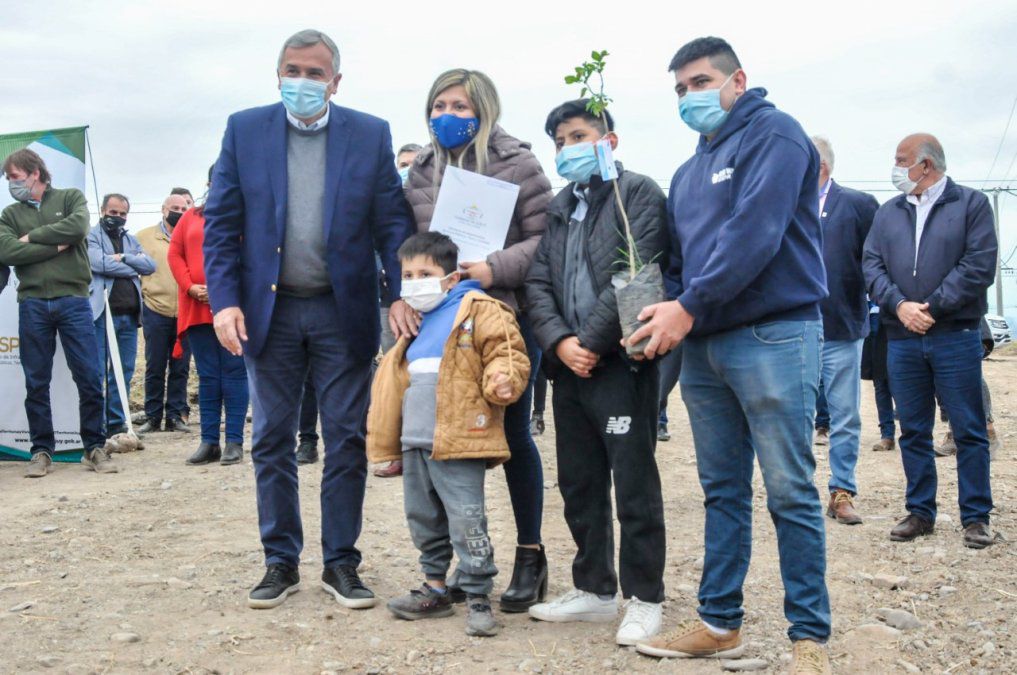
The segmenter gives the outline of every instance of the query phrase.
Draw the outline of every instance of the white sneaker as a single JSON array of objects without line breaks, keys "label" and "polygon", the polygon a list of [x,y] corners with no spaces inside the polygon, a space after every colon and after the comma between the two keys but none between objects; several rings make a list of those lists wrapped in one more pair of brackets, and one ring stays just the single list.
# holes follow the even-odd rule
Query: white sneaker
[{"label": "white sneaker", "polygon": [[595,594],[577,589],[573,589],[564,595],[550,602],[536,604],[530,607],[528,611],[530,616],[535,619],[552,622],[611,622],[617,617],[617,601],[613,597],[609,600],[602,600]]},{"label": "white sneaker", "polygon": [[644,602],[633,596],[626,604],[626,612],[616,635],[616,642],[620,645],[631,646],[654,637],[660,632],[662,621],[662,605],[658,603],[652,603]]}]

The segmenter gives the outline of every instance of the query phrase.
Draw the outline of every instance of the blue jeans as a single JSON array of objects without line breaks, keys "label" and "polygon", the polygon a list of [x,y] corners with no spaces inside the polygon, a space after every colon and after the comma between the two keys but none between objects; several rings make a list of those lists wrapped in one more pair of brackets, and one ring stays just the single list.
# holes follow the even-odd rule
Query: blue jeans
[{"label": "blue jeans", "polygon": [[823,429],[830,430],[830,412],[824,384],[821,373],[817,398],[816,405],[814,427],[816,430]]},{"label": "blue jeans", "polygon": [[504,418],[504,428],[512,458],[503,464],[517,531],[517,545],[539,544],[541,539],[542,512],[544,493],[542,462],[537,447],[530,433],[530,418],[534,385],[539,369],[541,353],[527,318],[521,314],[517,318],[531,364],[530,378],[526,390],[517,402],[507,407]]},{"label": "blue jeans", "polygon": [[857,494],[855,472],[859,451],[861,424],[860,408],[861,400],[860,370],[863,340],[836,340],[826,341],[823,346],[821,376],[825,391],[829,410],[830,447],[829,460],[831,474],[829,491],[844,490],[853,495]]},{"label": "blue jeans", "polygon": [[187,331],[188,342],[195,360],[199,378],[199,402],[202,442],[218,445],[220,441],[220,426],[223,408],[226,414],[225,436],[226,442],[242,443],[249,398],[247,374],[243,357],[230,354],[220,343],[211,324],[191,326]]},{"label": "blue jeans", "polygon": [[310,371],[318,399],[324,445],[324,464],[320,492],[323,565],[359,565],[362,556],[355,545],[361,530],[367,470],[365,430],[372,360],[351,355],[346,327],[350,318],[339,316],[333,295],[304,298],[278,296],[264,348],[257,356],[246,355],[253,405],[253,437],[251,454],[255,470],[260,533],[267,564],[281,563],[297,567],[304,543],[298,495],[298,477],[295,450],[301,399],[307,375]]},{"label": "blue jeans", "polygon": [[669,397],[672,391],[677,384],[680,376],[682,365],[682,347],[680,343],[676,348],[667,353],[660,361],[659,370],[659,395],[658,424],[664,425],[668,424],[667,406]]},{"label": "blue jeans", "polygon": [[145,375],[145,409],[146,417],[157,424],[164,419],[179,420],[190,412],[187,403],[187,388],[191,355],[185,341],[182,359],[172,358],[172,352],[177,339],[177,319],[173,317],[166,317],[143,306],[143,332],[145,339],[146,370]]},{"label": "blue jeans", "polygon": [[957,449],[956,456],[960,513],[962,525],[978,522],[988,523],[992,504],[987,433],[981,388],[982,372],[982,348],[978,330],[960,330],[907,339],[889,340],[888,364],[891,387],[897,407],[901,426],[900,448],[907,484],[906,506],[908,512],[933,521],[936,516],[937,477],[932,437],[937,394],[949,417]]},{"label": "blue jeans", "polygon": [[873,380],[873,384],[879,424],[881,439],[895,439],[895,426],[894,403],[893,398],[891,394],[888,380]]},{"label": "blue jeans", "polygon": [[46,452],[52,456],[56,449],[56,440],[53,426],[50,390],[57,335],[59,335],[66,361],[78,391],[80,434],[83,448],[87,451],[105,445],[103,425],[103,401],[99,368],[100,360],[96,343],[89,298],[67,296],[53,299],[26,298],[19,303],[19,332],[21,364],[24,372],[26,392],[25,407],[28,420],[33,453]]},{"label": "blue jeans", "polygon": [[[112,357],[106,341],[106,316],[104,312],[94,323],[94,327],[100,365],[100,383],[105,382],[106,405],[104,413],[107,430],[126,425],[126,416],[121,403],[113,369],[109,366]],[[113,315],[113,326],[118,347],[125,386],[128,391],[128,399],[137,356],[138,315]]]},{"label": "blue jeans", "polygon": [[789,321],[760,324],[708,336],[685,339],[680,386],[693,431],[700,482],[705,496],[705,558],[699,593],[699,614],[708,624],[727,629],[739,629],[744,615],[742,586],[750,563],[752,536],[752,477],[755,457],[759,460],[767,496],[767,506],[776,529],[781,573],[785,591],[784,607],[791,639],[826,640],[830,633],[830,609],[825,577],[825,529],[819,496],[814,483],[815,461],[812,451],[812,423],[817,394],[823,337],[821,321]]}]

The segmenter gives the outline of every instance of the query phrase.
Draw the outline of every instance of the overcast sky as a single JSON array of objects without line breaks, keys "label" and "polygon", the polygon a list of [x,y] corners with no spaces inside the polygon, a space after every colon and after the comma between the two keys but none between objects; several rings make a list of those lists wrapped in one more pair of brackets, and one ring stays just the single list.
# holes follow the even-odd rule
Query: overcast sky
[{"label": "overcast sky", "polygon": [[[55,1],[41,4],[5,2],[0,27],[4,74],[0,81],[0,133],[89,124],[99,192],[122,191],[133,201],[132,229],[155,221],[151,212],[175,184],[202,192],[206,170],[217,156],[226,117],[233,111],[278,101],[275,65],[281,43],[294,31],[312,26],[331,34],[341,49],[343,78],[334,102],[388,119],[395,143],[426,142],[425,97],[435,75],[453,66],[481,69],[494,79],[502,100],[502,126],[511,134],[530,142],[554,180],[553,146],[542,131],[548,110],[579,92],[561,79],[595,49],[609,51],[606,79],[621,142],[617,155],[629,168],[665,181],[693,151],[697,137],[679,119],[668,62],[679,46],[695,37],[712,34],[727,38],[739,55],[751,85],[767,87],[770,101],[797,118],[808,132],[829,136],[836,154],[835,178],[855,187],[892,190],[888,178],[895,144],[910,131],[929,131],[943,141],[951,177],[980,188],[987,177],[1017,188],[1017,119],[1012,126],[991,175],[989,171],[1017,92],[1017,9],[1013,0],[962,3],[939,0],[924,3],[724,2],[634,2],[596,3],[538,2],[335,2],[331,3]],[[1001,195],[1004,257],[1017,245],[1017,196]],[[1007,314],[1017,314],[1017,278],[1005,282]]]}]

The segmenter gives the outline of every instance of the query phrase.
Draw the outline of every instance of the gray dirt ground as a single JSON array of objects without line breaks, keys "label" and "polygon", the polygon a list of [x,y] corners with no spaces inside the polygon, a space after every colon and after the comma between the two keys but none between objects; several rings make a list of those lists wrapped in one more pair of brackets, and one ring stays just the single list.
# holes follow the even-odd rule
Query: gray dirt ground
[{"label": "gray dirt ground", "polygon": [[[102,477],[75,465],[61,465],[45,480],[24,480],[21,463],[0,463],[3,527],[0,538],[0,672],[112,672],[505,672],[721,672],[717,661],[660,662],[614,646],[612,625],[539,624],[522,615],[502,615],[502,635],[487,639],[465,637],[461,609],[454,618],[413,623],[394,620],[383,607],[357,612],[343,609],[316,587],[320,566],[318,492],[321,464],[300,468],[307,545],[302,566],[306,588],[274,611],[246,609],[245,595],[262,571],[255,510],[253,470],[247,457],[241,466],[193,468],[182,463],[197,439],[179,434],[152,434],[143,452],[117,456],[123,473]],[[878,436],[870,384],[863,384],[864,423],[859,478],[864,525],[850,528],[827,521],[829,582],[835,631],[830,647],[836,672],[1012,672],[1017,670],[1017,641],[1009,625],[1017,606],[1015,550],[1008,542],[977,553],[961,547],[953,459],[939,459],[942,513],[949,517],[933,535],[911,544],[892,544],[886,534],[903,509],[903,475],[898,454],[868,451]],[[665,491],[668,539],[666,625],[694,615],[702,542],[703,509],[686,415],[678,395],[671,402],[673,440],[657,448]],[[418,584],[414,551],[403,519],[401,481],[369,478],[361,544],[364,555],[363,577],[383,601]],[[757,474],[755,550],[745,590],[747,657],[766,659],[771,673],[785,669],[787,646],[774,534]],[[1005,449],[992,469],[996,508],[993,525],[1008,539],[1017,538],[1013,514],[1017,443],[1017,350],[995,356],[985,364]],[[538,440],[545,466],[545,532],[553,595],[567,590],[573,546],[561,514],[562,502],[556,486],[553,430]],[[502,590],[511,572],[514,530],[502,471],[489,472],[489,516],[500,569],[495,592]],[[864,628],[884,606],[915,613],[923,626],[892,635],[882,626]],[[870,578],[884,572],[909,578],[904,590],[881,590]],[[821,493],[828,475],[823,449],[817,448]]]}]

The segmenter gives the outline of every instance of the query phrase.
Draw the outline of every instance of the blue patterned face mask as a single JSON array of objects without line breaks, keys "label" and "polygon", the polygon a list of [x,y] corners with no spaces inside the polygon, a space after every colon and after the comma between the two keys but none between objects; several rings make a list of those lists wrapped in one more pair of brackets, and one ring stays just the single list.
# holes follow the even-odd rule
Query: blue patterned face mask
[{"label": "blue patterned face mask", "polygon": [[679,99],[679,112],[682,119],[692,130],[704,135],[710,135],[720,128],[729,115],[729,111],[724,110],[720,101],[720,92],[733,78],[733,72],[719,88],[687,93]]},{"label": "blue patterned face mask", "polygon": [[326,94],[329,83],[303,78],[294,78],[282,77],[281,82],[281,97],[285,107],[293,116],[304,119],[312,117],[322,111],[327,103]]},{"label": "blue patterned face mask", "polygon": [[438,117],[430,119],[430,126],[439,144],[446,149],[455,149],[471,141],[476,135],[479,129],[479,120],[475,117],[464,118],[449,114],[444,114]]}]

